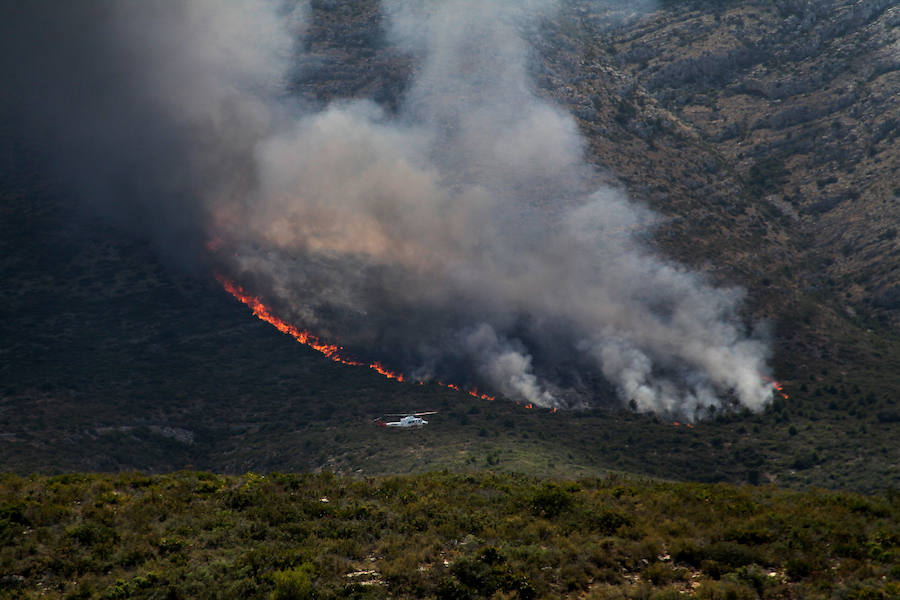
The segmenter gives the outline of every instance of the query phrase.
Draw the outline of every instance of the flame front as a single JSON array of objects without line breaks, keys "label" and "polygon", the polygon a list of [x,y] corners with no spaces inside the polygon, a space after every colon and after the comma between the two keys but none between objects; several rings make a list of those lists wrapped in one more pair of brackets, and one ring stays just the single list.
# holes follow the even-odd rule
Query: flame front
[{"label": "flame front", "polygon": [[772,385],[773,389],[775,389],[785,400],[789,399],[789,395],[785,392],[784,391],[782,385],[778,382],[773,380]]},{"label": "flame front", "polygon": [[[243,288],[218,274],[217,279],[230,294],[249,307],[256,317],[272,325],[280,331],[293,337],[299,342],[310,347],[336,362],[352,366],[364,366],[365,363],[346,358],[340,354],[342,347],[332,344],[326,344],[317,337],[306,330],[302,330],[288,323],[277,317],[257,298],[246,293]],[[375,362],[368,365],[372,369],[391,379],[403,380],[403,376],[385,369],[380,363]]]},{"label": "flame front", "polygon": [[378,362],[369,363],[369,367],[382,375],[390,379],[395,379],[398,381],[403,382],[405,379],[402,374],[393,372],[389,370],[380,363]]},{"label": "flame front", "polygon": [[[380,362],[366,363],[351,359],[341,354],[343,347],[333,344],[324,343],[318,336],[288,323],[274,315],[269,308],[264,305],[259,298],[250,295],[240,286],[221,275],[215,277],[228,293],[250,308],[255,316],[272,325],[280,331],[291,336],[297,341],[317,351],[334,361],[349,366],[366,366],[387,378],[401,382],[405,381],[405,376],[401,373],[395,372],[388,369]],[[465,390],[470,396],[486,400],[495,400],[494,396],[481,393],[475,388],[471,390]],[[458,385],[440,382],[436,382],[441,386],[457,391],[463,391]],[[419,381],[420,386],[425,382]]]},{"label": "flame front", "polygon": [[789,395],[784,391],[782,384],[775,380],[771,378],[763,376],[763,378],[766,382],[770,383],[773,389],[785,400],[789,399]]}]

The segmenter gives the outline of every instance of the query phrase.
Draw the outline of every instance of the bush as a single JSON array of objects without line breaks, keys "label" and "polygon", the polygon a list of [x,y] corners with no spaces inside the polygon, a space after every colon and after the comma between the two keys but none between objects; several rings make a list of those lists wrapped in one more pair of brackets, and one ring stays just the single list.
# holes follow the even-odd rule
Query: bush
[{"label": "bush", "polygon": [[758,596],[754,590],[746,586],[734,582],[720,581],[709,581],[701,585],[697,590],[695,597],[700,600],[755,600]]},{"label": "bush", "polygon": [[573,501],[572,492],[562,488],[554,484],[546,484],[541,490],[534,494],[531,500],[531,510],[534,515],[552,518],[557,516],[572,505]]},{"label": "bush", "polygon": [[[199,597],[212,588],[219,597],[290,598],[337,597],[527,598],[585,594],[606,597],[669,598],[686,589],[687,565],[702,571],[700,598],[811,597],[828,590],[841,597],[892,597],[891,581],[897,580],[899,493],[865,497],[850,492],[787,492],[776,488],[606,480],[574,484],[498,474],[430,474],[405,477],[354,479],[323,475],[212,478],[195,474],[152,476],[135,488],[129,476],[54,479],[37,476],[27,481],[0,478],[0,540],[3,544],[0,595],[38,596],[35,580],[67,597]],[[221,484],[219,491],[206,491],[206,483]]]},{"label": "bush", "polygon": [[634,521],[624,513],[617,511],[607,509],[589,516],[589,525],[591,530],[606,535],[613,535],[620,527],[633,525]]},{"label": "bush", "polygon": [[304,600],[314,598],[312,582],[312,566],[305,563],[291,569],[275,571],[272,575],[272,579],[274,583],[274,589],[269,596],[270,600]]},{"label": "bush", "polygon": [[814,569],[813,561],[810,560],[806,557],[799,556],[788,559],[785,568],[785,573],[789,579],[796,581],[805,578],[811,574]]},{"label": "bush", "polygon": [[642,570],[641,574],[642,578],[650,582],[655,586],[664,586],[676,581],[685,581],[688,577],[688,572],[684,569],[676,569],[665,563],[658,562],[650,564]]},{"label": "bush", "polygon": [[73,540],[82,545],[88,547],[107,545],[114,543],[118,540],[118,535],[114,529],[103,525],[89,522],[73,526],[66,530],[66,535]]},{"label": "bush", "polygon": [[498,549],[494,547],[486,547],[476,559],[466,558],[459,559],[451,566],[450,571],[455,580],[445,580],[438,591],[438,597],[451,599],[477,597],[489,597],[498,592],[517,593],[518,597],[524,600],[534,598],[536,593],[526,576],[518,573],[514,573]]},{"label": "bush", "polygon": [[706,557],[732,569],[748,565],[754,563],[761,563],[765,561],[758,551],[753,547],[732,542],[719,542],[711,545],[705,550]]}]

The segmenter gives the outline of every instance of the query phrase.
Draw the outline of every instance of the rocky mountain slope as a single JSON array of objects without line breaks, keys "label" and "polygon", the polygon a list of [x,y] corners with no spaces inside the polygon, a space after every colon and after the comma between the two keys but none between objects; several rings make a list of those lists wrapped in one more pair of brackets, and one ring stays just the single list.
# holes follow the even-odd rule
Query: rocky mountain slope
[{"label": "rocky mountain slope", "polygon": [[[887,351],[870,354],[871,347],[884,345],[869,334],[895,339],[898,331],[900,189],[896,183],[900,159],[895,141],[900,110],[900,13],[892,1],[848,2],[663,2],[656,10],[635,13],[601,2],[570,2],[534,36],[534,73],[541,92],[572,112],[588,141],[592,161],[631,196],[666,216],[656,233],[656,241],[671,257],[705,271],[722,284],[742,284],[750,290],[753,314],[774,320],[787,376],[791,377],[797,353],[835,362],[861,352],[867,361],[886,357]],[[303,72],[297,85],[310,100],[324,102],[335,97],[373,97],[389,107],[396,103],[414,63],[383,42],[376,6],[318,2],[309,47],[320,60]]]}]

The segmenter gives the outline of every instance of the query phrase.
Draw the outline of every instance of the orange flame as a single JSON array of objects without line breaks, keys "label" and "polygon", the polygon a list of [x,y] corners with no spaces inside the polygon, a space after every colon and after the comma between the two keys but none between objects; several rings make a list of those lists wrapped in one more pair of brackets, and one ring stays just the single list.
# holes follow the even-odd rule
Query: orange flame
[{"label": "orange flame", "polygon": [[785,400],[789,399],[789,395],[788,394],[784,392],[782,385],[776,381],[772,381],[772,386]]},{"label": "orange flame", "polygon": [[[365,363],[351,359],[341,355],[342,347],[337,345],[324,343],[321,339],[308,331],[300,329],[275,316],[259,299],[246,293],[243,288],[221,275],[217,275],[216,279],[222,284],[225,290],[241,302],[248,306],[256,317],[272,325],[280,331],[291,336],[297,341],[314,349],[332,360],[341,364],[352,366],[366,366],[387,378],[401,382],[407,380],[403,374],[389,370],[380,362]],[[479,392],[476,387],[465,392],[471,396],[485,400],[494,401],[495,397]],[[462,391],[459,386],[451,383],[445,383],[438,381],[438,385],[457,391]],[[424,385],[424,381],[418,381],[418,385]]]},{"label": "orange flame", "polygon": [[765,376],[763,376],[763,380],[770,383],[773,389],[786,400],[789,399],[789,395],[784,392],[782,384],[781,384],[775,380]]},{"label": "orange flame", "polygon": [[221,276],[217,276],[218,280],[228,292],[251,309],[254,315],[273,326],[280,331],[293,337],[299,342],[310,347],[336,362],[351,366],[367,366],[389,379],[404,381],[404,375],[388,370],[380,362],[365,363],[347,358],[340,353],[343,347],[333,344],[328,344],[306,330],[302,330],[286,322],[272,314],[270,310],[257,298],[246,293],[242,287]]},{"label": "orange flame", "polygon": [[476,387],[466,391],[470,396],[484,400],[492,401],[495,400],[495,397],[484,393],[480,393]]},{"label": "orange flame", "polygon": [[400,382],[403,382],[405,379],[403,375],[399,373],[395,373],[391,371],[384,367],[381,363],[377,362],[373,362],[368,366],[372,369],[386,377],[391,379],[395,379]]}]

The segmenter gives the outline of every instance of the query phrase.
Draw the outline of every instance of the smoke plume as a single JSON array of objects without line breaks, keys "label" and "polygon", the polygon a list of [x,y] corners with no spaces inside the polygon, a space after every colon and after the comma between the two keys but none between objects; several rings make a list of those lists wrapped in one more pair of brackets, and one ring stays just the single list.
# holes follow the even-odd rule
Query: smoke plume
[{"label": "smoke plume", "polygon": [[747,331],[738,314],[743,291],[713,287],[702,277],[656,255],[637,235],[655,226],[655,216],[615,189],[598,186],[574,118],[538,94],[529,72],[536,58],[525,40],[557,9],[555,1],[383,0],[385,40],[415,60],[414,72],[396,111],[360,98],[335,99],[325,107],[303,107],[289,85],[304,62],[302,34],[309,11],[304,4],[190,2],[54,4],[59,41],[41,25],[39,39],[60,44],[43,59],[44,76],[13,67],[30,98],[29,121],[50,138],[87,197],[149,226],[168,247],[191,252],[200,239],[211,248],[209,261],[303,327],[416,379],[445,379],[543,406],[578,407],[607,402],[612,395],[643,410],[691,417],[705,407],[736,403],[757,411],[772,397],[763,378],[768,350],[762,337]]}]

